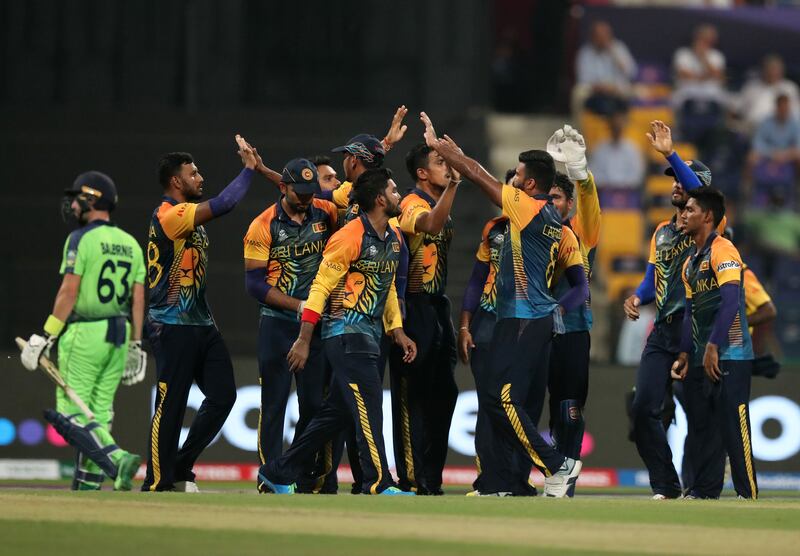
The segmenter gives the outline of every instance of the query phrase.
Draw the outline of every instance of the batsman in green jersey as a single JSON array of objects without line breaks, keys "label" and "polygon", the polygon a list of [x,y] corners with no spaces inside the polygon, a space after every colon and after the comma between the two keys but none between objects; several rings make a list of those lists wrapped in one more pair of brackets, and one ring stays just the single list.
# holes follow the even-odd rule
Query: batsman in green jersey
[{"label": "batsman in green jersey", "polygon": [[116,188],[109,176],[92,170],[77,177],[71,189],[67,190],[62,208],[65,218],[77,218],[79,226],[66,240],[60,272],[63,278],[52,312],[45,323],[43,335],[33,334],[21,354],[22,363],[28,370],[36,370],[41,354],[46,354],[59,336],[58,366],[65,381],[87,405],[94,414],[94,420],[89,420],[61,389],[57,391],[56,411],[46,410],[45,417],[78,452],[73,490],[99,490],[106,475],[114,479],[114,490],[129,490],[141,460],[140,456],[125,451],[117,445],[110,431],[113,414],[113,401],[119,383],[130,385],[143,381],[146,365],[146,355],[140,347],[144,310],[144,263],[142,250],[135,239],[109,221],[117,202]]}]

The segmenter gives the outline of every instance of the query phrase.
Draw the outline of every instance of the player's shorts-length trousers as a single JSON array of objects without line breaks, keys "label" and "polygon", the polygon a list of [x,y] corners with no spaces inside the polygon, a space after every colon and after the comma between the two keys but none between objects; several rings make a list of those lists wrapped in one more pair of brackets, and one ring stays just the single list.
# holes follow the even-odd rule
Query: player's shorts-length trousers
[{"label": "player's shorts-length trousers", "polygon": [[518,488],[520,479],[519,467],[514,460],[514,453],[525,460],[526,465],[535,465],[546,477],[556,472],[564,462],[564,457],[553,449],[540,435],[531,415],[541,411],[545,393],[553,328],[553,320],[551,316],[538,319],[501,319],[496,323],[491,344],[491,361],[487,379],[477,386],[485,391],[479,393],[479,404],[483,404],[492,427],[492,451],[496,464],[490,465],[482,461],[482,485],[486,492],[513,492]]},{"label": "player's shorts-length trousers", "polygon": [[383,431],[383,416],[382,412],[383,392],[377,365],[380,350],[377,339],[363,334],[344,334],[323,340],[325,355],[333,371],[329,392],[320,410],[312,419],[303,432],[280,458],[269,462],[262,468],[270,479],[279,484],[295,483],[302,473],[305,463],[329,441],[349,427],[355,425],[360,464],[363,476],[362,493],[377,494],[393,484],[386,458]]},{"label": "player's shorts-length trousers", "polygon": [[[220,431],[236,400],[236,389],[230,355],[221,335],[215,326],[170,325],[150,322],[150,341],[156,358],[157,388],[154,413],[148,444],[148,460],[147,473],[142,490],[172,490],[175,481],[194,481],[193,465],[202,452]],[[194,381],[205,397],[190,427],[188,435],[179,451],[178,444],[190,389]]]},{"label": "player's shorts-length trousers", "polygon": [[[312,337],[309,357],[304,368],[295,374],[290,371],[286,357],[299,332],[300,323],[270,316],[262,315],[259,322],[258,351],[259,378],[261,389],[261,407],[259,416],[258,449],[260,464],[281,456],[283,445],[285,415],[293,376],[296,382],[299,410],[299,418],[295,428],[295,437],[299,436],[322,405],[326,376],[322,343],[318,330]],[[314,489],[315,483],[312,476],[317,458],[313,456],[308,463],[308,477],[298,482],[299,490],[306,492]]]},{"label": "player's shorts-length trousers", "polygon": [[758,490],[755,466],[752,453],[749,405],[752,361],[723,360],[719,362],[723,377],[718,383],[712,383],[701,366],[690,367],[684,382],[684,392],[689,433],[693,440],[687,443],[689,461],[694,474],[692,484],[686,486],[689,493],[702,498],[718,498],[723,488],[725,453],[729,457],[733,482],[737,494],[749,499],[757,498]]},{"label": "player's shorts-length trousers", "polygon": [[457,353],[455,335],[450,312],[451,306],[448,297],[423,294],[407,295],[404,330],[416,344],[418,352],[414,361],[409,364],[402,362],[403,353],[395,346],[390,357],[395,462],[400,487],[406,490],[415,488],[419,494],[437,493],[441,490],[443,470],[447,455],[450,426],[458,395],[454,374]]},{"label": "player's shorts-length trousers", "polygon": [[650,485],[653,492],[669,497],[678,497],[681,492],[679,478],[672,461],[672,454],[662,420],[662,413],[665,396],[671,385],[670,370],[677,357],[683,317],[682,313],[656,324],[648,337],[637,372],[635,397],[632,404],[633,434],[637,449],[649,472]]}]

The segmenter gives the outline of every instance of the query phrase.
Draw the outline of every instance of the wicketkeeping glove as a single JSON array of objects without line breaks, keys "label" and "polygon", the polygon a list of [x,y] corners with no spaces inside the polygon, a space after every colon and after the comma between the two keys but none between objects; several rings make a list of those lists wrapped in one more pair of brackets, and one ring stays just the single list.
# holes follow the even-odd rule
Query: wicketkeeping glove
[{"label": "wicketkeeping glove", "polygon": [[50,350],[56,339],[57,338],[45,333],[44,337],[33,333],[21,353],[21,361],[23,365],[27,370],[34,371],[38,368],[40,357],[44,354],[45,357],[49,357]]},{"label": "wicketkeeping glove", "polygon": [[562,129],[557,130],[549,139],[546,146],[547,152],[552,156],[554,160],[565,164],[568,176],[571,180],[578,181],[588,179],[588,174],[586,154],[586,146],[583,136],[575,129],[566,124]]},{"label": "wicketkeeping glove", "polygon": [[141,341],[131,341],[129,344],[126,366],[122,376],[121,383],[126,386],[134,385],[140,382],[144,379],[147,365],[147,354],[142,350]]}]

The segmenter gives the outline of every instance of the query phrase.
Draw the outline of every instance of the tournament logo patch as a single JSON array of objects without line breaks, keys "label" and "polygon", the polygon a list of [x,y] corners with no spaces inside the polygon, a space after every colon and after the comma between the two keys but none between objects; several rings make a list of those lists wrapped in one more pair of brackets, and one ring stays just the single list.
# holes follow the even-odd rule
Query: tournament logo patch
[{"label": "tournament logo patch", "polygon": [[66,255],[66,266],[69,267],[74,267],[74,266],[76,262],[77,254],[77,250],[68,250],[67,254]]},{"label": "tournament logo patch", "polygon": [[327,224],[323,222],[312,223],[312,231],[315,233],[321,233],[327,230]]},{"label": "tournament logo patch", "polygon": [[278,233],[278,240],[281,241],[285,241],[287,238],[288,237],[285,231],[286,230],[280,229]]},{"label": "tournament logo patch", "polygon": [[504,234],[498,234],[493,238],[493,243],[498,246],[501,245],[504,241]]},{"label": "tournament logo patch", "polygon": [[313,178],[313,172],[310,168],[305,168],[301,171],[301,175],[303,179],[307,181],[311,181]]},{"label": "tournament logo patch", "polygon": [[721,272],[727,270],[734,269],[738,269],[742,267],[738,262],[734,260],[729,261],[724,261],[719,264],[717,268],[717,272]]},{"label": "tournament logo patch", "polygon": [[371,257],[373,257],[377,255],[377,248],[375,245],[371,245],[368,249],[368,255]]},{"label": "tournament logo patch", "polygon": [[709,261],[705,260],[701,263],[699,270],[702,271],[700,272],[709,270]]}]

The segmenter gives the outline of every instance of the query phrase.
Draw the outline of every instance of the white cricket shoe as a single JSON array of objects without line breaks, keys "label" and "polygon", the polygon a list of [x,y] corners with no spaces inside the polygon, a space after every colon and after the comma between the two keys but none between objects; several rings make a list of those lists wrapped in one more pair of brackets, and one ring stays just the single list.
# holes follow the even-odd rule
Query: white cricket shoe
[{"label": "white cricket shoe", "polygon": [[181,481],[175,483],[175,488],[177,492],[194,493],[201,493],[196,483],[192,481]]},{"label": "white cricket shoe", "polygon": [[554,474],[544,479],[544,492],[545,496],[558,498],[565,497],[570,487],[575,484],[579,475],[582,465],[581,461],[570,458],[566,458],[560,469]]},{"label": "white cricket shoe", "polygon": [[661,501],[669,499],[664,495],[659,493],[657,493],[653,495],[651,499],[657,501]]}]

